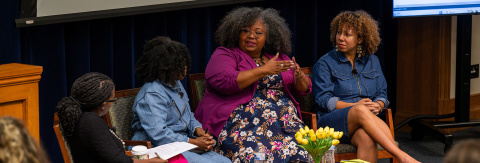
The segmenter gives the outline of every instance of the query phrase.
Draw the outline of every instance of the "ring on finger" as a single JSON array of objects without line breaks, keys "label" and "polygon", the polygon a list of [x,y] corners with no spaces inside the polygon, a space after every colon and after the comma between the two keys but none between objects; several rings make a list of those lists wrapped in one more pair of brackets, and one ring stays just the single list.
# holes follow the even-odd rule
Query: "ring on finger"
[{"label": "ring on finger", "polygon": [[282,67],[283,68],[284,67],[283,63],[279,65]]}]

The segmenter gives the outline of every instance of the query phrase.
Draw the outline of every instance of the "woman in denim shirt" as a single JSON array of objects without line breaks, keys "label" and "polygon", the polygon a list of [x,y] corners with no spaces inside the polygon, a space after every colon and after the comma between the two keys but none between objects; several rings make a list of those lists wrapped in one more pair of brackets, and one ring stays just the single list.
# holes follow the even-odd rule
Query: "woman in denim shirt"
[{"label": "woman in denim shirt", "polygon": [[383,111],[388,105],[387,94],[387,86],[378,58],[372,54],[376,51],[380,41],[378,30],[378,24],[370,15],[363,11],[346,11],[337,15],[331,23],[331,32],[330,39],[335,48],[319,59],[313,69],[313,88],[315,100],[319,107],[318,112],[318,125],[332,127],[336,130],[343,131],[345,135],[340,142],[347,143],[349,142],[358,148],[357,158],[371,162],[376,162],[378,158],[377,142],[393,155],[401,162],[418,162],[401,150],[396,145],[388,127],[377,115]]},{"label": "woman in denim shirt", "polygon": [[185,78],[186,72],[190,66],[191,59],[187,48],[182,44],[171,40],[167,37],[157,37],[147,42],[144,48],[144,53],[137,63],[135,69],[136,74],[146,82],[141,89],[136,97],[133,107],[133,115],[132,126],[134,133],[132,140],[137,140],[150,141],[154,147],[174,142],[188,142],[198,146],[198,150],[207,152],[200,154],[188,151],[181,153],[190,163],[199,162],[231,162],[228,158],[211,151],[214,141],[210,133],[204,131],[201,124],[195,119],[190,109],[187,95],[180,81]]}]

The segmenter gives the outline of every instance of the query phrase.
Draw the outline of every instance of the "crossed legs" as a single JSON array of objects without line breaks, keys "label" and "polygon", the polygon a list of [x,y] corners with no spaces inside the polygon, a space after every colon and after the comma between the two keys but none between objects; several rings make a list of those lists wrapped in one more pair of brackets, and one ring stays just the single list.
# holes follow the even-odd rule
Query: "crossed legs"
[{"label": "crossed legs", "polygon": [[386,123],[376,116],[364,105],[354,105],[350,110],[348,114],[348,132],[352,133],[351,140],[352,144],[358,148],[357,153],[358,158],[366,161],[373,162],[373,163],[377,162],[378,154],[377,143],[383,147],[390,153],[396,157],[401,163],[406,162],[418,162],[410,156],[398,148],[394,140]]}]

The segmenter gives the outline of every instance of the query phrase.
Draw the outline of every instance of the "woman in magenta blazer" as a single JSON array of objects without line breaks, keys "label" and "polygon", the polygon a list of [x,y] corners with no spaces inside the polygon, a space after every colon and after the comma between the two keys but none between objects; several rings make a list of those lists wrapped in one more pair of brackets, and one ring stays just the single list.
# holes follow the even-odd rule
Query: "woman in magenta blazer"
[{"label": "woman in magenta blazer", "polygon": [[299,106],[292,94],[305,95],[311,92],[312,86],[310,79],[301,71],[298,64],[287,56],[291,51],[291,33],[284,19],[280,17],[277,11],[273,9],[249,8],[239,8],[230,12],[223,19],[216,33],[216,41],[221,47],[217,48],[212,55],[205,72],[206,84],[206,91],[195,113],[196,119],[201,122],[204,128],[209,128],[212,134],[218,138],[216,150],[234,161],[253,162],[253,151],[258,143],[262,143],[266,150],[268,160],[275,162],[283,162],[291,160],[306,160],[307,154],[303,149],[297,147],[293,138],[295,133],[300,127],[304,127],[301,120]]}]

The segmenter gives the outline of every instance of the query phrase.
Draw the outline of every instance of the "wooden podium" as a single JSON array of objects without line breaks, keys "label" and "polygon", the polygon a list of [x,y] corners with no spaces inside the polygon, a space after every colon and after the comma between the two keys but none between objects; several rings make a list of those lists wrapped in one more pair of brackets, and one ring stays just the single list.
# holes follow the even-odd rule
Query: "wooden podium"
[{"label": "wooden podium", "polygon": [[40,137],[39,134],[39,94],[38,83],[41,78],[43,68],[40,66],[29,65],[16,63],[6,64],[0,65],[0,116],[11,116],[23,120],[26,127],[30,133],[36,140],[38,142]]}]

